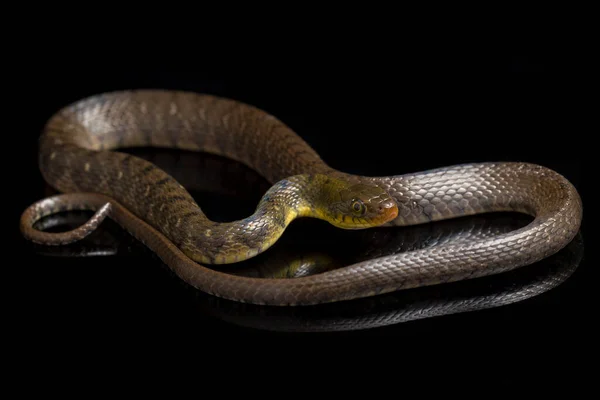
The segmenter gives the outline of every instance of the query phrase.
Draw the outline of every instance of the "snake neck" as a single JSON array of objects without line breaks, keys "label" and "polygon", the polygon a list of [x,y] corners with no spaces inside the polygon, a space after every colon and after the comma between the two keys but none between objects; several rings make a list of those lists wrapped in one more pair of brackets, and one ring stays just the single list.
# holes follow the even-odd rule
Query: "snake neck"
[{"label": "snake neck", "polygon": [[281,236],[289,224],[298,217],[319,217],[314,210],[319,201],[319,192],[318,187],[324,178],[317,175],[295,175],[279,181],[272,186],[261,198],[254,213],[248,217],[240,220],[229,222],[212,222],[203,213],[199,213],[190,223],[186,230],[195,233],[178,245],[186,255],[195,261],[208,264],[227,264],[246,260],[263,252],[272,246]]}]

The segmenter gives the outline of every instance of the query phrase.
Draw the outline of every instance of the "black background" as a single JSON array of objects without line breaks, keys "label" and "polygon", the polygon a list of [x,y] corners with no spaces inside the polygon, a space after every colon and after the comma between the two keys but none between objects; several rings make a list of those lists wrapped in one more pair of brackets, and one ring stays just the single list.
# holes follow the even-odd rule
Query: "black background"
[{"label": "black background", "polygon": [[26,298],[21,317],[43,334],[27,336],[37,349],[71,352],[117,346],[124,348],[180,348],[214,346],[240,341],[246,344],[285,342],[289,345],[323,340],[367,346],[373,336],[388,336],[396,343],[413,343],[414,347],[434,343],[441,348],[450,343],[476,355],[482,347],[491,351],[499,343],[508,348],[551,348],[556,353],[589,352],[596,342],[591,328],[596,310],[592,303],[594,292],[588,255],[594,249],[590,234],[586,235],[586,257],[573,277],[558,289],[522,303],[501,308],[410,323],[373,330],[340,334],[304,335],[269,333],[228,324],[198,311],[180,285],[166,277],[152,257],[69,261],[37,257],[18,235],[18,216],[27,206],[45,195],[43,182],[37,168],[36,141],[45,121],[59,108],[88,95],[111,90],[150,87],[208,92],[253,104],[279,117],[305,139],[329,164],[341,170],[372,175],[390,175],[467,162],[515,160],[539,163],[562,173],[576,185],[586,205],[589,183],[582,175],[590,163],[585,135],[592,132],[579,124],[584,111],[578,106],[578,91],[585,80],[583,61],[573,58],[566,59],[548,50],[537,54],[527,47],[516,52],[421,51],[383,55],[377,52],[335,54],[333,45],[331,51],[294,53],[290,56],[245,53],[224,63],[207,60],[168,62],[178,56],[165,49],[163,69],[153,64],[151,56],[94,65],[93,59],[79,62],[75,56],[44,54],[41,58],[46,66],[55,61],[58,68],[38,69],[19,84],[22,90],[14,116],[17,121],[14,147],[19,161],[14,169],[19,187],[15,211],[4,219],[16,241],[10,252],[16,259],[14,266],[27,272],[19,293]]}]

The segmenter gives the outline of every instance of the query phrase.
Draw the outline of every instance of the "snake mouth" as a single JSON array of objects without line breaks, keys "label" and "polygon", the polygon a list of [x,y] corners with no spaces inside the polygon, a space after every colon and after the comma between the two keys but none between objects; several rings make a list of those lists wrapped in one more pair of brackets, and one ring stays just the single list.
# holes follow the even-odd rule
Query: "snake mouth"
[{"label": "snake mouth", "polygon": [[388,202],[381,205],[381,217],[377,219],[377,225],[379,225],[392,221],[397,218],[399,211],[397,205],[392,201]]},{"label": "snake mouth", "polygon": [[379,204],[379,216],[376,220],[376,224],[380,225],[389,222],[393,220],[398,216],[399,212],[397,204],[391,198]]},{"label": "snake mouth", "polygon": [[397,218],[399,213],[398,207],[394,204],[394,206],[393,207],[389,209],[386,222],[389,222]]},{"label": "snake mouth", "polygon": [[377,227],[394,220],[398,216],[399,212],[398,208],[394,201],[386,202],[379,205],[377,214],[367,219],[362,219],[354,217],[343,216],[334,223],[333,224],[341,228],[351,230],[359,230]]}]

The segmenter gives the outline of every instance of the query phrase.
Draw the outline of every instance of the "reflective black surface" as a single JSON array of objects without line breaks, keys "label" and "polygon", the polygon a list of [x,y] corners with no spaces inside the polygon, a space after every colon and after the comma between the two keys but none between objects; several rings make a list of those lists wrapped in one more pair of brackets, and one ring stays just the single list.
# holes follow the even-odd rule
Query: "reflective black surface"
[{"label": "reflective black surface", "polygon": [[[582,174],[587,166],[581,134],[574,132],[564,92],[570,90],[570,82],[557,79],[550,85],[548,71],[525,75],[501,63],[468,72],[458,66],[439,67],[414,61],[401,68],[383,63],[367,72],[357,66],[345,68],[309,63],[307,70],[295,69],[285,74],[285,65],[272,66],[260,71],[241,68],[231,73],[207,68],[172,72],[114,68],[110,73],[96,73],[93,80],[81,78],[70,68],[34,78],[35,104],[19,131],[19,185],[16,207],[7,220],[15,240],[10,248],[11,266],[25,276],[20,281],[21,317],[43,328],[42,343],[70,348],[97,340],[120,343],[144,340],[163,346],[181,341],[197,341],[196,346],[228,340],[310,340],[327,337],[364,340],[373,336],[391,336],[399,346],[408,342],[432,345],[430,338],[461,338],[461,343],[482,341],[512,343],[581,343],[586,348],[593,343],[591,326],[598,309],[593,305],[596,291],[589,256],[596,244],[584,221],[582,239],[551,260],[503,276],[387,296],[338,308],[326,307],[314,312],[271,310],[234,304],[195,292],[176,278],[156,257],[110,222],[87,247],[48,251],[21,241],[18,234],[18,215],[31,203],[51,193],[37,171],[36,141],[45,120],[61,106],[97,92],[134,87],[158,87],[208,92],[251,103],[276,115],[307,140],[328,163],[341,170],[371,175],[390,175],[473,161],[518,160],[543,164],[567,176],[581,192],[586,207],[586,183]],[[417,304],[427,307],[469,298],[509,292],[557,275],[569,278],[549,290],[507,305],[388,324],[376,328],[322,333],[301,333],[285,324],[326,327],[340,317],[350,321],[363,315],[378,316]],[[241,168],[231,165],[219,173],[230,177],[209,189],[193,192],[204,209],[214,219],[240,218],[251,212],[267,184]],[[300,220],[287,231],[280,247],[306,245],[312,252],[334,249],[334,256],[367,254],[364,233],[337,232],[326,224]],[[160,165],[179,160],[174,174],[188,185],[215,183],[200,170],[220,168],[211,158],[190,158],[181,163],[181,155],[135,150]],[[515,227],[527,223],[527,217],[495,215],[476,219],[401,230],[414,242],[418,231],[442,236],[471,225]],[[366,241],[378,239],[390,247],[396,234],[374,232]]]}]

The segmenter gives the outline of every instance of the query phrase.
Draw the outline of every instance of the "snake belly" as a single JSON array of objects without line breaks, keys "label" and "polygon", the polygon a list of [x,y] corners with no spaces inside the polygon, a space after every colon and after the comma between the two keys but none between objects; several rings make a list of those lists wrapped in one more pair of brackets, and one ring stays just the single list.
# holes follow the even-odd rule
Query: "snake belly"
[{"label": "snake belly", "polygon": [[[277,118],[251,105],[211,95],[168,90],[131,90],[100,94],[83,99],[62,109],[49,120],[40,138],[39,163],[43,177],[53,187],[64,194],[38,202],[23,213],[20,227],[27,238],[47,244],[58,244],[31,227],[41,217],[66,209],[91,209],[99,211],[88,225],[63,236],[72,241],[88,233],[106,216],[112,218],[150,248],[183,280],[202,291],[236,301],[268,305],[308,305],[354,299],[398,290],[461,280],[499,273],[533,263],[556,253],[574,238],[581,224],[583,206],[575,187],[563,176],[543,166],[518,162],[495,162],[463,164],[394,176],[374,177],[349,174],[329,167],[304,140]],[[242,246],[255,247],[257,240],[267,242],[278,220],[265,223],[253,233],[227,231],[219,223],[208,220],[200,208],[183,186],[152,163],[116,150],[129,147],[157,147],[208,152],[233,159],[254,169],[273,184],[292,176],[315,174],[358,183],[374,184],[385,189],[398,205],[397,217],[385,226],[406,226],[495,211],[515,211],[532,215],[535,219],[525,227],[491,238],[455,243],[368,260],[324,273],[292,279],[266,279],[236,276],[205,267],[185,254],[185,245],[193,238],[207,249],[223,247],[233,234]]]}]

